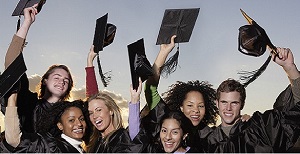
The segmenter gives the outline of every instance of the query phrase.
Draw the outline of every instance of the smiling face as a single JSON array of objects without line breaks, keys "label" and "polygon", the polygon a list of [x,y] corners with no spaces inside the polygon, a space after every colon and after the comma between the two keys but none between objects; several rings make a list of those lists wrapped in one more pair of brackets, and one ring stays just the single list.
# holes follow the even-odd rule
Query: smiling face
[{"label": "smiling face", "polygon": [[68,87],[70,83],[70,78],[68,72],[63,69],[59,68],[56,68],[56,70],[55,68],[51,74],[50,73],[47,79],[45,79],[44,84],[45,84],[47,88],[46,89],[46,94],[44,95],[48,95],[52,96],[49,98],[55,98],[59,100],[60,99],[63,97],[68,89]]},{"label": "smiling face", "polygon": [[112,119],[113,113],[106,105],[104,101],[101,99],[94,99],[89,102],[88,107],[89,114],[90,120],[95,127],[102,133],[102,136],[104,136],[113,131],[116,128],[114,128]]},{"label": "smiling face", "polygon": [[160,139],[163,146],[165,152],[169,152],[168,153],[177,151],[179,148],[183,148],[181,146],[181,142],[183,139],[183,132],[178,121],[175,119],[165,119],[162,124],[161,130],[160,133]]},{"label": "smiling face", "polygon": [[71,107],[67,109],[66,109],[62,115],[60,119],[60,122],[57,123],[58,128],[66,135],[72,138],[77,140],[81,140],[84,135],[86,127],[86,122],[84,118],[84,116],[81,110],[82,109],[80,109],[76,107]]},{"label": "smiling face", "polygon": [[194,126],[197,126],[201,121],[204,117],[205,113],[205,106],[204,99],[202,95],[202,94],[197,91],[191,91],[186,94],[186,97],[182,104],[182,105],[180,108],[182,112],[183,112],[186,117],[190,119]]},{"label": "smiling face", "polygon": [[222,123],[222,126],[230,126],[234,124],[240,117],[241,106],[240,99],[240,93],[236,91],[232,91],[234,92],[222,92],[221,91],[219,100],[217,101],[217,105],[219,109],[219,114],[221,118]]}]

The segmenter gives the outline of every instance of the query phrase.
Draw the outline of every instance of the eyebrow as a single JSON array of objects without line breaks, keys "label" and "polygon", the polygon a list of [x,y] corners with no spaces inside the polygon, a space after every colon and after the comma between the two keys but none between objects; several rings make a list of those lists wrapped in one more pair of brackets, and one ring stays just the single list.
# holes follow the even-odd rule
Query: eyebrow
[{"label": "eyebrow", "polygon": [[[62,75],[57,73],[55,74],[52,75],[54,76],[56,75],[62,77]],[[64,78],[70,80],[69,77]]]}]

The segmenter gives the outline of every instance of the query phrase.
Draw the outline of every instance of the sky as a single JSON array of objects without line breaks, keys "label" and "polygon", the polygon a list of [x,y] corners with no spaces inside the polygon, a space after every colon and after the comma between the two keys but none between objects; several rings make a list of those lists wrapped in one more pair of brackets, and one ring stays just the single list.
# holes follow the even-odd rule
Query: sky
[{"label": "sky", "polygon": [[[160,94],[168,90],[169,86],[177,81],[186,81],[193,80],[208,81],[215,89],[224,80],[228,78],[239,79],[238,71],[245,70],[251,71],[257,69],[264,63],[268,56],[268,51],[260,57],[249,57],[239,52],[237,39],[239,27],[247,24],[239,9],[242,9],[261,26],[265,29],[272,42],[275,46],[288,47],[293,51],[296,65],[300,65],[300,38],[299,34],[300,24],[298,20],[300,1],[296,0],[285,1],[281,0],[253,0],[249,1],[235,0],[224,1],[220,0],[113,0],[47,0],[36,20],[31,27],[26,39],[28,43],[23,53],[31,86],[34,87],[48,68],[54,64],[65,64],[70,68],[75,84],[72,94],[74,99],[85,98],[85,70],[87,55],[92,44],[96,19],[108,13],[108,22],[117,26],[117,32],[113,43],[105,48],[100,54],[102,68],[104,72],[112,71],[112,82],[104,89],[97,71],[97,62],[94,62],[99,89],[108,92],[116,99],[124,114],[123,118],[126,124],[127,116],[127,102],[130,98],[129,88],[131,81],[127,45],[143,38],[145,45],[146,55],[149,61],[153,63],[159,51],[159,45],[155,45],[161,23],[165,9],[201,8],[189,42],[180,44],[179,66],[175,72],[166,78],[161,78],[158,90]],[[246,88],[247,92],[246,105],[241,113],[251,115],[255,111],[262,112],[271,108],[277,96],[289,83],[283,69],[272,61],[263,74]],[[11,15],[19,0],[1,0],[0,5],[0,65],[0,71],[4,72],[4,57],[13,35],[16,31],[17,18]],[[144,92],[140,103],[145,104]],[[0,117],[0,123],[3,127],[3,116]],[[175,48],[171,54],[175,53]]]}]

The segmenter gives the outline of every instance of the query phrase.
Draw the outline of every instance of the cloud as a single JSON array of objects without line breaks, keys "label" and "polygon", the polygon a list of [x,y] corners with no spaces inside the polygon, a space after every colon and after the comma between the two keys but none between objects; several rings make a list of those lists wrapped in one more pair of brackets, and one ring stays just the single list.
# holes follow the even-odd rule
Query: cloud
[{"label": "cloud", "polygon": [[29,87],[30,91],[35,92],[37,92],[37,87],[40,82],[42,78],[40,75],[36,74],[35,74],[33,75],[32,75],[28,77],[29,83]]}]

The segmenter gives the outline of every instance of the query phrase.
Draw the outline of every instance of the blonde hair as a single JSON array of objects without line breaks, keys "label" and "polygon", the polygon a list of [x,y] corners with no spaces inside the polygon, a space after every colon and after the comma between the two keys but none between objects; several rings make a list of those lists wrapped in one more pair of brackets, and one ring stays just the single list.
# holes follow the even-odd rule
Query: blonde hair
[{"label": "blonde hair", "polygon": [[[119,107],[113,99],[107,94],[100,92],[97,94],[93,95],[87,99],[87,103],[95,99],[98,99],[104,101],[104,104],[109,108],[107,109],[113,112],[112,121],[113,126],[115,129],[115,130],[111,132],[106,136],[105,136],[103,144],[106,146],[111,135],[117,130],[124,127],[123,126],[121,112]],[[92,127],[93,127],[92,133],[90,137],[89,144],[87,145],[86,146],[87,151],[85,152],[95,152],[96,144],[101,135],[100,131],[93,125]]]}]

